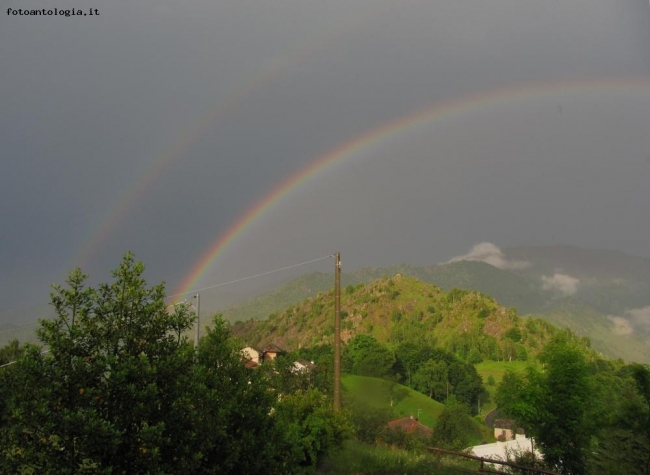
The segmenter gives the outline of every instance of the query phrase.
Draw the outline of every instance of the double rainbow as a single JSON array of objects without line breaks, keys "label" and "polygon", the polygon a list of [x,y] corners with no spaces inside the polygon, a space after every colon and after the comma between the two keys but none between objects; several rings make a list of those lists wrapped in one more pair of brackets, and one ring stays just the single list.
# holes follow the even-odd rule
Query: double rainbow
[{"label": "double rainbow", "polygon": [[581,93],[609,93],[613,92],[638,94],[650,98],[650,79],[642,78],[616,78],[607,80],[583,80],[529,83],[522,86],[492,90],[433,105],[387,123],[360,135],[334,148],[314,160],[307,166],[278,185],[233,223],[226,232],[218,236],[212,244],[201,256],[183,280],[175,294],[190,293],[200,280],[234,244],[236,240],[255,224],[258,220],[285,199],[303,183],[323,171],[340,163],[352,159],[365,149],[382,140],[390,138],[410,128],[426,123],[431,123],[492,106],[531,98],[560,95],[572,96]]}]

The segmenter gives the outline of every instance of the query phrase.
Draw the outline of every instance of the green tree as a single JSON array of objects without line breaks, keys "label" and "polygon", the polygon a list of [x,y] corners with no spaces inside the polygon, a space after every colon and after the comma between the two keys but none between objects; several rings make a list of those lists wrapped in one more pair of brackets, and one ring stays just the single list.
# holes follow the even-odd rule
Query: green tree
[{"label": "green tree", "polygon": [[467,405],[471,408],[471,412],[475,413],[480,395],[485,392],[482,379],[478,374],[474,366],[470,364],[462,363],[456,360],[448,366],[448,373],[450,388],[450,394],[452,394],[461,402]]},{"label": "green tree", "polygon": [[14,338],[8,343],[4,347],[0,348],[0,365],[8,364],[16,360],[23,353],[24,349],[20,345],[18,340]]},{"label": "green tree", "polygon": [[541,359],[548,369],[543,374],[533,368],[529,368],[523,376],[507,371],[497,391],[496,401],[500,409],[508,415],[517,419],[536,439],[544,455],[545,462],[563,473],[574,475],[586,474],[587,458],[596,426],[592,411],[593,400],[592,383],[583,350],[567,339],[560,337],[548,344],[541,355]]},{"label": "green tree", "polygon": [[142,276],[145,267],[128,253],[113,274],[115,282],[94,288],[84,286],[86,277],[78,269],[70,274],[67,287],[53,286],[52,303],[58,315],[53,320],[43,321],[37,335],[48,351],[29,345],[17,362],[0,372],[0,387],[3,392],[0,473],[77,473],[86,470],[98,473],[255,473],[265,469],[273,474],[273,446],[266,436],[272,433],[272,422],[269,417],[275,398],[265,384],[265,373],[249,373],[241,363],[237,346],[229,342],[227,324],[219,320],[201,343],[198,355],[183,335],[192,325],[193,316],[184,305],[166,309],[163,284],[148,288]]},{"label": "green tree", "polygon": [[440,401],[444,400],[447,394],[449,381],[448,380],[448,369],[447,364],[443,361],[439,361],[429,360],[420,366],[413,378],[414,384],[417,389],[428,394],[430,398]]},{"label": "green tree", "polygon": [[[278,400],[277,389],[269,387],[269,377],[266,371],[249,370],[242,364],[240,352],[243,345],[230,337],[229,324],[217,315],[199,346],[196,364],[192,366],[193,370],[177,383],[176,407],[177,411],[172,427],[176,435],[170,444],[176,449],[176,460],[170,471],[176,473],[203,473],[226,474],[253,473],[282,473],[275,462],[277,458],[277,442],[274,437],[274,420],[268,416],[273,412]],[[178,460],[185,460],[186,467],[178,466]]]},{"label": "green tree", "polygon": [[275,446],[280,473],[287,474],[312,474],[316,472],[317,465],[324,455],[330,451],[341,447],[344,440],[352,431],[343,413],[333,411],[331,401],[321,392],[314,388],[303,391],[299,391],[282,397],[273,414],[273,418],[277,435]]},{"label": "green tree", "polygon": [[378,342],[374,337],[370,335],[361,334],[354,337],[346,346],[344,350],[344,362],[346,362],[347,369],[350,373],[366,376],[383,377],[389,374],[395,361],[395,358],[391,351]]},{"label": "green tree", "polygon": [[368,404],[364,401],[354,400],[356,401],[346,401],[345,407],[349,409],[350,421],[353,426],[356,439],[364,443],[373,444],[380,440],[387,430],[387,422],[397,417],[393,407]]},{"label": "green tree", "polygon": [[328,396],[332,396],[333,387],[334,359],[334,349],[332,345],[323,345],[309,348],[303,347],[296,352],[298,359],[304,359],[315,363],[315,367],[311,369],[309,376],[311,385]]},{"label": "green tree", "polygon": [[432,443],[435,447],[439,447],[454,450],[461,450],[467,447],[469,443],[469,435],[472,429],[471,425],[471,421],[467,407],[452,396],[447,401],[444,409],[439,417],[433,430]]},{"label": "green tree", "polygon": [[399,344],[395,350],[395,360],[394,371],[407,377],[407,386],[412,387],[412,378],[422,364],[430,359],[432,355],[432,351],[429,346],[415,343],[411,341],[406,341]]},{"label": "green tree", "polygon": [[[650,369],[647,365],[635,364],[632,367],[632,374],[639,392],[645,403],[643,410],[637,413],[639,430],[644,436],[646,440],[646,447],[650,446]],[[648,451],[646,456],[645,467],[645,473],[650,475],[650,451]]]},{"label": "green tree", "polygon": [[299,390],[306,390],[312,385],[311,370],[298,370],[295,366],[295,361],[299,359],[296,353],[286,353],[284,354],[279,354],[273,361],[266,365],[267,367],[271,366],[273,370],[269,371],[269,375],[272,380],[271,384],[278,392],[282,394],[295,392]]},{"label": "green tree", "polygon": [[546,346],[542,358],[548,365],[542,402],[545,420],[537,426],[539,443],[548,463],[569,474],[579,475],[585,473],[586,462],[592,436],[595,430],[595,421],[591,418],[589,413],[592,397],[588,368],[582,350],[566,342],[559,341]]}]

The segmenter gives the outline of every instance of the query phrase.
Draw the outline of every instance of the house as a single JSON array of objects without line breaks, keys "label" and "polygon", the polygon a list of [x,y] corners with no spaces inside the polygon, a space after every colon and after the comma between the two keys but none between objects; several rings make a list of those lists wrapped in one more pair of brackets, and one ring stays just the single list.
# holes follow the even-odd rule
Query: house
[{"label": "house", "polygon": [[311,362],[303,359],[294,362],[293,366],[291,371],[294,373],[304,373],[312,371],[315,367],[315,366],[314,362]]},{"label": "house", "polygon": [[251,368],[261,364],[267,361],[270,361],[274,359],[280,354],[285,352],[281,348],[271,342],[262,350],[260,350],[250,346],[243,348],[240,352],[243,362],[245,362],[247,368]]},{"label": "house", "polygon": [[388,428],[392,430],[401,430],[405,432],[425,437],[430,437],[434,431],[432,429],[422,424],[415,418],[411,414],[411,416],[398,419],[391,421],[387,423]]},{"label": "house", "polygon": [[284,353],[284,350],[272,343],[269,343],[262,351],[260,355],[261,362],[269,361],[275,359],[279,354]]},{"label": "house", "polygon": [[260,363],[260,351],[259,351],[254,348],[250,347],[246,347],[241,350],[241,354],[243,358],[247,361],[251,361],[256,363],[256,365]]},{"label": "house", "polygon": [[[520,453],[529,452],[533,451],[534,443],[533,439],[528,439],[524,434],[516,434],[516,438],[506,441],[498,441],[495,443],[487,444],[471,447],[471,453],[475,456],[493,460],[508,461],[508,455],[513,456]],[[536,459],[542,459],[543,456],[535,446],[534,451]]]},{"label": "house", "polygon": [[496,419],[494,423],[494,437],[499,441],[510,441],[515,438],[516,426],[516,421],[511,419]]}]

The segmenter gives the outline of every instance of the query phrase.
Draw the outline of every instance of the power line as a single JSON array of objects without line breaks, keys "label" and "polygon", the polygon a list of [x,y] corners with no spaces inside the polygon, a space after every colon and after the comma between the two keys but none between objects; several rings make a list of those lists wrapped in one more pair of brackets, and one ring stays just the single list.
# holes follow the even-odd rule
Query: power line
[{"label": "power line", "polygon": [[41,324],[37,322],[37,323],[28,324],[11,328],[0,330],[0,333],[11,332],[15,332],[25,328],[34,327],[39,325]]},{"label": "power line", "polygon": [[236,283],[270,274],[279,272],[315,262],[333,257],[333,255],[329,255],[321,257],[299,263],[268,271],[245,277],[240,278],[230,281],[212,285],[206,287],[195,289],[180,293],[167,296],[166,299],[211,289]]},{"label": "power line", "polygon": [[[167,296],[165,299],[167,299],[179,296],[198,292],[215,288],[232,284],[275,273],[294,268],[330,258],[336,256],[333,254],[321,257],[283,267],[268,271],[245,277],[240,278],[230,281],[212,285],[201,288],[195,289],[180,293]],[[5,364],[0,365],[0,368],[16,363],[16,360]],[[27,325],[19,328],[25,328],[31,326],[35,326],[40,324]],[[48,353],[50,349],[41,353],[42,354]]]},{"label": "power line", "polygon": [[[17,360],[15,360],[8,363],[1,365],[0,364],[0,368],[2,368],[8,366],[17,362]],[[46,350],[42,352],[39,354],[43,355],[50,352],[50,350]]]}]

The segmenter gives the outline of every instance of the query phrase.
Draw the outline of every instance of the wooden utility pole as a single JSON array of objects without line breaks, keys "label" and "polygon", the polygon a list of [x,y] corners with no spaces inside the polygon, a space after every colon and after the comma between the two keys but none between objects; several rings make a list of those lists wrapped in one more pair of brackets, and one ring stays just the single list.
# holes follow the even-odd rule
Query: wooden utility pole
[{"label": "wooden utility pole", "polygon": [[335,320],[334,353],[334,410],[337,411],[341,408],[341,351],[340,324],[340,277],[341,271],[340,252],[336,252],[334,255],[335,261],[335,287],[334,291],[335,297]]},{"label": "wooden utility pole", "polygon": [[200,335],[200,294],[197,293],[195,296],[196,300],[196,320],[195,339],[194,344],[195,348],[199,348],[198,347]]}]

